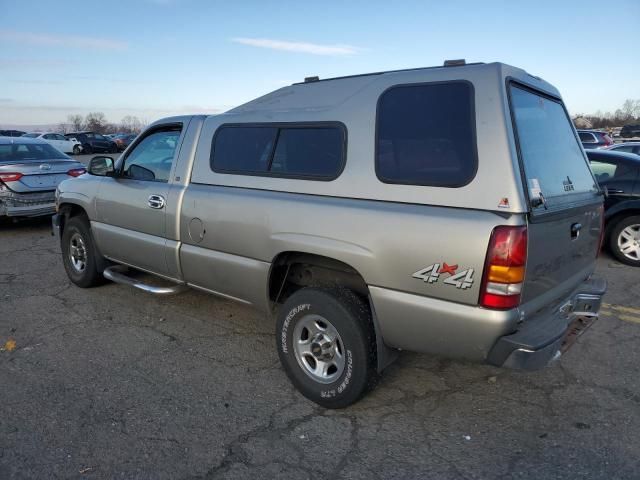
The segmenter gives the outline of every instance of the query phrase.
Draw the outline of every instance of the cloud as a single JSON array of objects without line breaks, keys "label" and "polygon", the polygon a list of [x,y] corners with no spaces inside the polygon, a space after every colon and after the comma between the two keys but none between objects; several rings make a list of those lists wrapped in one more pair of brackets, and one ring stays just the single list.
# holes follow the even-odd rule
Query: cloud
[{"label": "cloud", "polygon": [[337,56],[348,56],[358,54],[362,49],[354,46],[337,44],[331,45],[325,45],[302,42],[294,42],[279,40],[259,38],[235,37],[230,40],[233,42],[256,47],[292,52],[303,53],[316,55]]},{"label": "cloud", "polygon": [[91,37],[80,36],[25,32],[21,32],[10,30],[0,30],[0,40],[5,40],[10,42],[42,46],[47,46],[67,48],[80,48],[96,50],[125,50],[129,47],[127,43],[119,40]]},{"label": "cloud", "polygon": [[45,67],[49,68],[51,67],[55,68],[68,66],[72,63],[67,60],[59,59],[49,59],[27,58],[0,58],[0,70],[11,70],[15,68],[40,68]]}]

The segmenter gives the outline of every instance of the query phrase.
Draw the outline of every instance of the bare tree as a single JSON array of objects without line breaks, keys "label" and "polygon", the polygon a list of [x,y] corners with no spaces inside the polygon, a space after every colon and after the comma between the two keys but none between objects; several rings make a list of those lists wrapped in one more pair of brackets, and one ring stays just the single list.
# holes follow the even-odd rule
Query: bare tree
[{"label": "bare tree", "polygon": [[76,132],[79,131],[83,130],[84,124],[84,119],[82,115],[76,114],[74,115],[68,115],[67,119],[67,123],[71,126],[72,130]]},{"label": "bare tree", "polygon": [[119,130],[124,133],[139,133],[143,129],[146,124],[137,117],[136,116],[126,115],[121,121],[119,126]]},{"label": "bare tree", "polygon": [[101,112],[91,112],[86,116],[85,120],[86,128],[91,131],[98,133],[102,133],[106,131],[107,121],[105,115]]},{"label": "bare tree", "polygon": [[71,126],[69,123],[60,122],[56,128],[56,132],[59,133],[63,134],[63,135],[72,131]]}]

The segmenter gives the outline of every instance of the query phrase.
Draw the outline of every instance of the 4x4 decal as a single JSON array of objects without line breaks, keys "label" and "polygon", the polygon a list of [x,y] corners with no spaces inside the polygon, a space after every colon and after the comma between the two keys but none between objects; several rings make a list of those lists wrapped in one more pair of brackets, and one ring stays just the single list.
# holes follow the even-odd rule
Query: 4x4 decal
[{"label": "4x4 decal", "polygon": [[438,282],[442,274],[448,274],[449,276],[445,278],[443,282],[448,285],[452,285],[460,289],[467,289],[471,287],[474,281],[473,275],[474,269],[468,269],[455,273],[458,269],[458,264],[450,265],[444,262],[442,264],[438,263],[433,264],[412,274],[412,277],[420,279],[427,283],[432,284]]}]

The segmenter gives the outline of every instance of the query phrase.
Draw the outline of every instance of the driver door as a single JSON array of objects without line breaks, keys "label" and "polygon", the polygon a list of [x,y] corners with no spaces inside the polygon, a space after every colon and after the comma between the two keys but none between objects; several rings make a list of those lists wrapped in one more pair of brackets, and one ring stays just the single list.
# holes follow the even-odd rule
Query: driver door
[{"label": "driver door", "polygon": [[96,221],[92,225],[99,248],[104,255],[116,261],[161,275],[168,275],[168,268],[166,260],[165,217],[171,173],[178,154],[181,137],[182,125],[167,125],[152,129],[139,138],[134,147],[118,160],[115,175],[102,179],[96,199]]}]

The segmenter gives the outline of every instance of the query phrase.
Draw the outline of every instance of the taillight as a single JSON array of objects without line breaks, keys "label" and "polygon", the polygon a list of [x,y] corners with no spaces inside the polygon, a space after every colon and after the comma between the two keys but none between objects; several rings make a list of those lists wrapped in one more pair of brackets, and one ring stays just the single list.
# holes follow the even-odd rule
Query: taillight
[{"label": "taillight", "polygon": [[86,169],[84,168],[78,168],[76,169],[72,169],[67,172],[67,174],[73,177],[77,177],[86,173]]},{"label": "taillight", "polygon": [[608,135],[605,135],[603,136],[605,140],[607,146],[614,144],[614,142],[612,138]]},{"label": "taillight", "polygon": [[493,231],[489,243],[483,276],[479,303],[483,307],[494,309],[510,309],[519,305],[524,278],[527,254],[527,226],[498,226]]},{"label": "taillight", "polygon": [[14,172],[9,172],[5,173],[4,172],[0,173],[0,181],[4,182],[4,183],[17,181],[21,179],[24,175],[22,173]]}]

